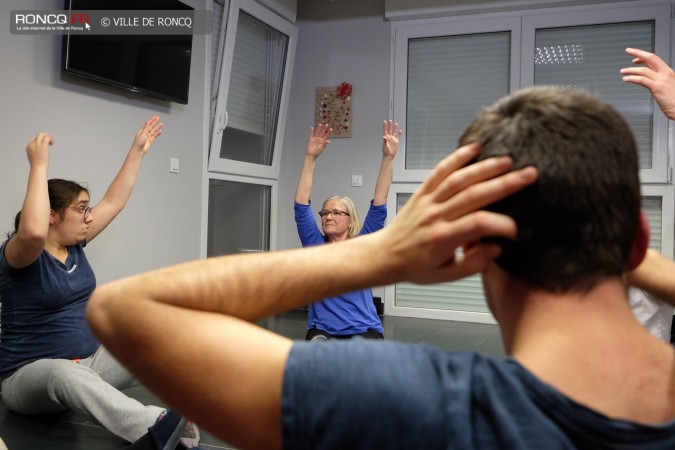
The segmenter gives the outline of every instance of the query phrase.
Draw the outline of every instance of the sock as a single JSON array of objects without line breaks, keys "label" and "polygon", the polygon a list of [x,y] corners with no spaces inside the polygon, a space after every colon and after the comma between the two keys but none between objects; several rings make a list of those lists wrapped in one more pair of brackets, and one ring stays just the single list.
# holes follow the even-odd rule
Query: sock
[{"label": "sock", "polygon": [[199,444],[200,438],[200,434],[197,426],[191,421],[187,421],[184,427],[179,439],[179,443],[188,449],[196,448]]},{"label": "sock", "polygon": [[148,432],[139,439],[126,448],[130,450],[174,450],[185,427],[187,420],[174,412],[170,411],[166,411],[160,415],[155,424],[148,429]]}]

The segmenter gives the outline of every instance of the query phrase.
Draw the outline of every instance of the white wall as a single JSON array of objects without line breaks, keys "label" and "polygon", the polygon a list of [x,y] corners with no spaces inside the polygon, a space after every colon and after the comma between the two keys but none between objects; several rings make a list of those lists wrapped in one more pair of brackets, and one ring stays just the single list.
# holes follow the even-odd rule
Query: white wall
[{"label": "white wall", "polygon": [[[0,150],[0,232],[5,233],[13,229],[13,217],[22,205],[29,168],[25,152],[26,142],[40,130],[53,134],[55,143],[50,152],[49,176],[87,182],[91,191],[93,204],[99,200],[119,168],[140,125],[153,114],[159,114],[165,124],[164,131],[145,159],[135,191],[127,207],[108,229],[87,247],[87,253],[100,283],[145,270],[199,257],[204,137],[204,96],[206,61],[205,36],[194,36],[189,106],[156,100],[62,73],[61,36],[10,34],[9,20],[11,10],[62,10],[63,0],[4,0],[0,5],[0,61],[2,65],[0,76],[0,135],[2,139]],[[169,157],[180,158],[180,174],[169,174]]]},{"label": "white wall", "polygon": [[297,9],[297,0],[255,0],[269,8],[288,20],[294,23],[296,21]]}]

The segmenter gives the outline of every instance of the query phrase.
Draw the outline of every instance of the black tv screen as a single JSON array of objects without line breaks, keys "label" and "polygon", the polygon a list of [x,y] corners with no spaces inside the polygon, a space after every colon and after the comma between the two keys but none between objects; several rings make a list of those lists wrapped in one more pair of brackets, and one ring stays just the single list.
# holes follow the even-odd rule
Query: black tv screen
[{"label": "black tv screen", "polygon": [[[110,84],[127,90],[178,103],[187,104],[188,100],[192,42],[192,35],[93,35],[69,34],[64,37],[63,65],[65,72]],[[66,0],[66,9],[70,11],[91,10],[191,10],[195,9],[177,0]]]}]

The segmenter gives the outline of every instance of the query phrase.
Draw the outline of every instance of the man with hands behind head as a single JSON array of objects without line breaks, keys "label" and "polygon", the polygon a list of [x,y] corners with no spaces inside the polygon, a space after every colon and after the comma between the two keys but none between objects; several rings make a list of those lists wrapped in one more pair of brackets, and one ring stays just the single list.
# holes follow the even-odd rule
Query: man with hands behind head
[{"label": "man with hands behind head", "polygon": [[[110,283],[96,290],[87,313],[97,337],[155,393],[216,435],[242,449],[374,449],[447,448],[470,449],[629,448],[672,449],[675,445],[675,382],[673,349],[647,332],[634,318],[627,302],[624,275],[643,261],[649,234],[640,211],[637,149],[627,124],[615,110],[586,94],[546,86],[517,92],[483,111],[462,137],[462,147],[440,162],[388,227],[374,233],[330,245],[256,255],[236,255],[191,262]],[[480,272],[488,303],[499,324],[508,358],[493,358],[469,351],[446,353],[430,346],[361,339],[328,342],[322,345],[295,342],[255,326],[252,322],[313,301],[357,289],[400,282],[433,283],[451,281]]]}]

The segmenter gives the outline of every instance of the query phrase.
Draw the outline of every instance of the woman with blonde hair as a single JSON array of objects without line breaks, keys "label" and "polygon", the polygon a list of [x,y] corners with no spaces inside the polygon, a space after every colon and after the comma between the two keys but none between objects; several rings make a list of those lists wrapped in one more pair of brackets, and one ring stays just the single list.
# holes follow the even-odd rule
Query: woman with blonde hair
[{"label": "woman with blonde hair", "polygon": [[[305,247],[341,241],[376,231],[384,227],[387,214],[386,204],[393,173],[393,160],[396,154],[401,133],[397,124],[384,120],[383,129],[382,162],[376,183],[374,196],[363,224],[361,224],[356,207],[349,197],[337,195],[327,198],[318,213],[321,219],[321,231],[314,219],[311,209],[311,195],[314,171],[317,159],[327,146],[332,130],[328,125],[320,124],[311,129],[303,166],[299,179],[295,197],[295,219],[301,243]],[[349,338],[356,336],[371,338],[383,338],[383,326],[375,308],[371,289],[365,289],[325,299],[309,306],[307,340],[325,340],[331,338]]]}]

